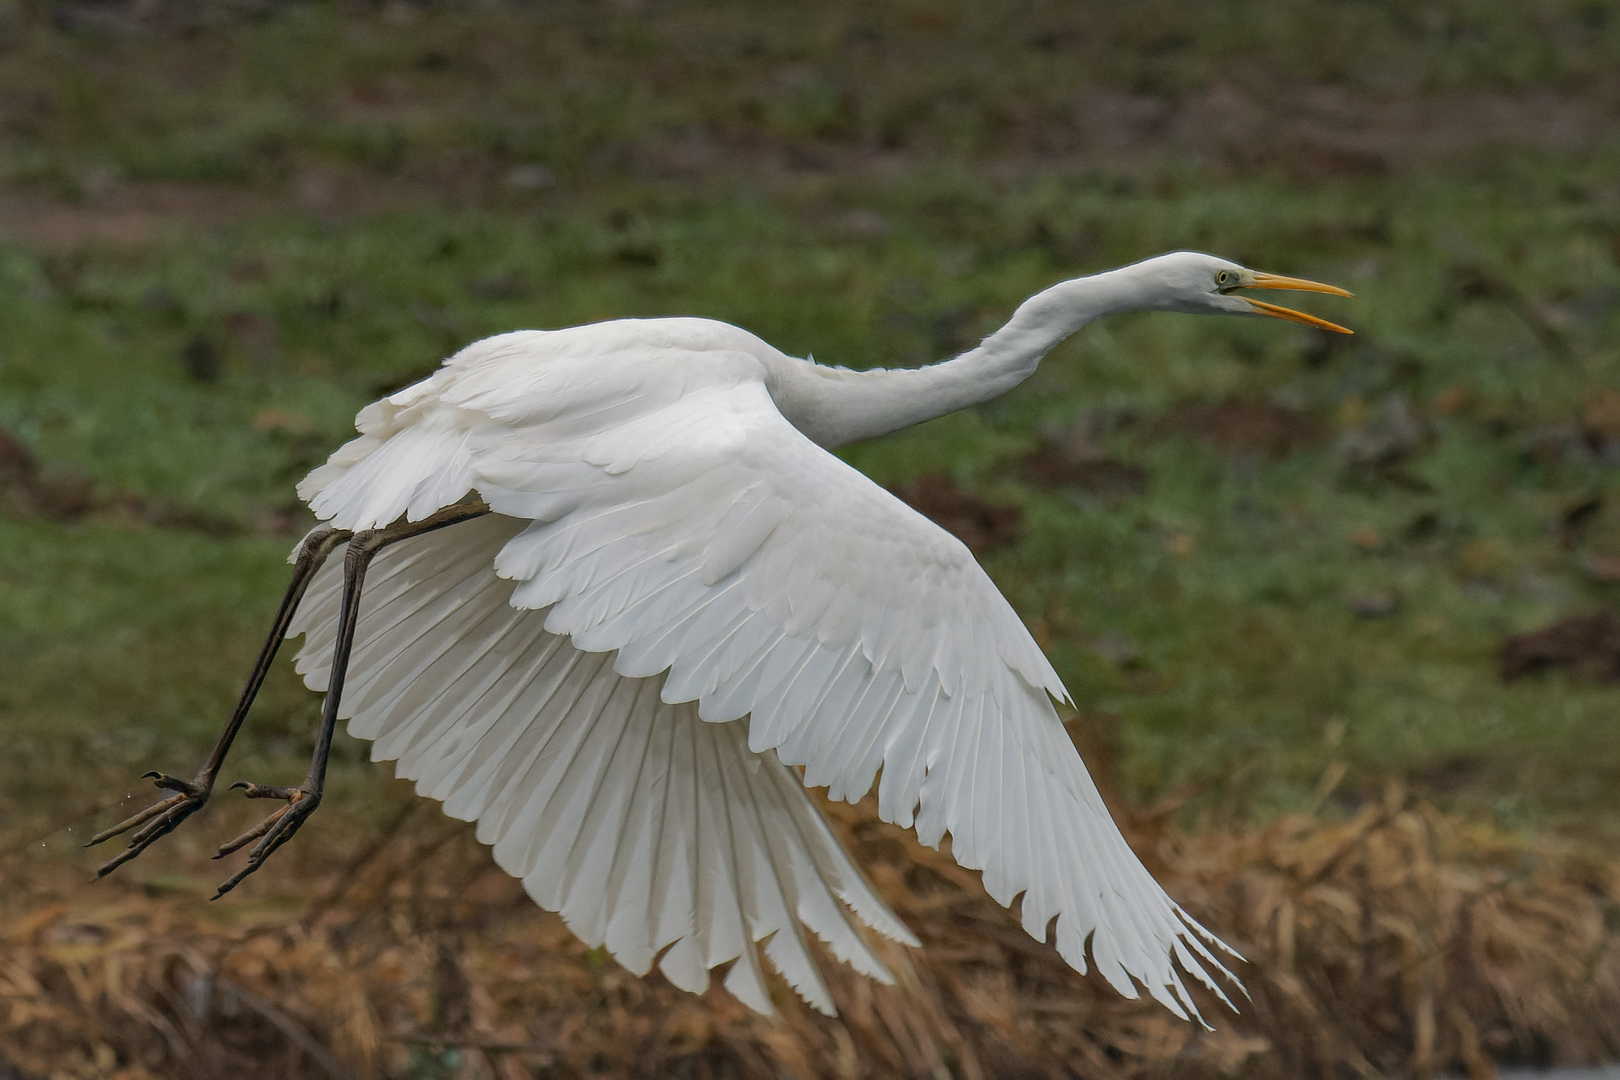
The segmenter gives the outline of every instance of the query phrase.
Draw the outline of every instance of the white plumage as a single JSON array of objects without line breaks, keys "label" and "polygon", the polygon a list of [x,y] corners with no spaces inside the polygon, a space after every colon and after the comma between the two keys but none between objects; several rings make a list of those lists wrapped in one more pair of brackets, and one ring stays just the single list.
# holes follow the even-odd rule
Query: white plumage
[{"label": "white plumage", "polygon": [[[724,985],[756,1010],[772,1010],[760,952],[810,1004],[829,1013],[834,1004],[806,946],[805,929],[864,974],[888,979],[854,921],[907,945],[918,943],[874,893],[816,812],[805,785],[854,802],[876,787],[879,814],[936,846],[949,832],[954,855],[1006,906],[1021,896],[1022,925],[1083,972],[1089,950],[1101,975],[1127,997],[1145,991],[1179,1016],[1198,1015],[1184,979],[1190,975],[1223,999],[1218,943],[1160,890],[1116,829],[1056,713],[1065,689],[1017,615],[961,543],[825,450],[995,397],[1027,377],[1055,344],[1096,316],[1137,308],[1278,315],[1339,330],[1330,323],[1230,294],[1240,286],[1343,291],[1249,271],[1210,256],[1178,253],[1047,289],[969,354],[922,369],[854,372],[790,358],[740,328],[701,319],[632,320],[502,335],[465,347],[431,377],[361,411],[359,434],[298,487],[324,525],[299,549],[288,634],[306,634],[297,667],[312,690],[325,691],[344,653],[339,627],[343,590],[363,587],[344,694],[328,703],[324,731],[339,717],[452,816],[478,822],[477,835],[537,901],[638,974],[656,964],[678,987],[701,991],[711,969],[734,960]],[[214,756],[193,784],[159,777],[176,795],[97,839],[140,825],[118,866],[200,806],[258,683],[252,681]],[[303,788],[248,790],[289,805],[222,853],[263,835],[242,880],[319,804],[323,743]],[[328,544],[371,529],[401,537],[358,574],[329,562],[297,598]],[[475,496],[492,512],[430,533],[409,528]]]},{"label": "white plumage", "polygon": [[[699,993],[707,985],[709,969],[735,959],[726,987],[756,1010],[771,1011],[753,942],[766,941],[771,962],[812,1005],[830,1013],[832,1001],[804,945],[801,923],[858,970],[887,982],[888,974],[847,920],[840,902],[895,941],[916,942],[871,891],[823,822],[798,779],[773,753],[753,754],[742,723],[704,724],[692,703],[668,704],[660,699],[661,678],[626,678],[613,671],[610,654],[584,652],[544,629],[545,613],[511,607],[512,584],[494,575],[491,560],[523,523],[495,515],[394,546],[378,557],[359,630],[344,703],[352,734],[373,740],[376,758],[398,760],[397,771],[457,818],[479,821],[478,837],[542,906],[559,913],[590,946],[604,945],[630,970],[643,975],[666,946],[659,968],[677,985]],[[334,563],[312,586],[295,628],[309,631],[297,668],[313,689],[325,689],[341,579]]]}]

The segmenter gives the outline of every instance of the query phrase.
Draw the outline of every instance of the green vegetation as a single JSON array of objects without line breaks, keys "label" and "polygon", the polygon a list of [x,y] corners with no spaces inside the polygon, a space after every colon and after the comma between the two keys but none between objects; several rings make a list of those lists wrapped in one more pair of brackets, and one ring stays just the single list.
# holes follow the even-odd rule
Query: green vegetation
[{"label": "green vegetation", "polygon": [[[707,315],[744,325],[785,350],[855,367],[925,362],[965,348],[1046,283],[1171,249],[1191,247],[1353,288],[1358,301],[1300,302],[1359,331],[1333,343],[1283,323],[1141,314],[1094,327],[1053,354],[1034,380],[1000,402],[848,451],[849,460],[891,487],[930,471],[1025,512],[1022,539],[985,557],[992,574],[1040,633],[1084,714],[1117,714],[1128,794],[1147,801],[1195,779],[1220,779],[1191,809],[1238,816],[1353,803],[1391,771],[1509,819],[1611,833],[1620,823],[1616,690],[1558,674],[1502,685],[1495,654],[1506,635],[1617,599],[1595,564],[1620,551],[1620,423],[1602,392],[1620,382],[1620,138],[1595,105],[1620,57],[1620,23],[1603,3],[1272,3],[785,6],[674,4],[606,13],[597,5],[451,10],[288,3],[254,18],[158,7],[148,24],[116,5],[18,9],[0,79],[0,421],[50,470],[92,479],[105,508],[66,522],[24,513],[0,518],[0,780],[43,812],[66,812],[148,767],[183,769],[213,738],[278,600],[299,518],[291,485],[348,434],[355,410],[472,339],[506,329],[659,314]],[[1018,461],[1084,415],[1106,455],[1147,473],[1141,494],[1106,498],[1026,483]],[[235,777],[251,767],[297,773],[316,708],[282,664],[253,720]],[[1322,431],[1277,453],[1190,433],[1177,411],[1226,402],[1262,403]],[[1372,121],[1360,142],[1310,127],[1312,93]],[[209,528],[159,527],[112,509],[116,495],[165,503]],[[1375,445],[1404,408],[1422,434],[1397,447]]]}]

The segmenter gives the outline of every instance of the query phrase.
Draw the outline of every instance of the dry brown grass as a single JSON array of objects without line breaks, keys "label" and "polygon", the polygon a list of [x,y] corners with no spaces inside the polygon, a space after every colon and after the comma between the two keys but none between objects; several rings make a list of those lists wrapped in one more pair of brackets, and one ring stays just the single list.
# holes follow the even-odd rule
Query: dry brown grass
[{"label": "dry brown grass", "polygon": [[882,893],[925,942],[921,951],[885,950],[899,984],[878,987],[829,962],[839,1019],[819,1017],[778,986],[779,1020],[754,1015],[718,991],[694,999],[655,977],[636,979],[578,943],[557,918],[537,911],[462,827],[420,805],[339,855],[307,849],[249,902],[206,903],[205,877],[113,878],[92,888],[63,863],[11,859],[0,904],[0,1072],[43,1077],[430,1077],[635,1076],[1204,1077],[1491,1076],[1497,1060],[1598,1061],[1620,1054],[1620,863],[1558,840],[1531,839],[1442,812],[1394,788],[1344,822],[1288,816],[1265,827],[1185,835],[1156,814],[1132,818],[1133,839],[1169,889],[1252,961],[1243,971],[1252,1000],[1207,1033],[1073,972],[986,896],[974,876],[858,807],[828,808]]}]

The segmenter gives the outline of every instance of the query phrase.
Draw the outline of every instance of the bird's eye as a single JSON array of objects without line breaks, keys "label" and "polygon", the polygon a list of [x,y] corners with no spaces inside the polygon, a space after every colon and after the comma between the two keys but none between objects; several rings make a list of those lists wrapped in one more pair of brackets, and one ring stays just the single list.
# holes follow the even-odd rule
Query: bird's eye
[{"label": "bird's eye", "polygon": [[1227,271],[1224,270],[1217,273],[1216,280],[1217,284],[1223,286],[1229,283],[1232,275]]}]

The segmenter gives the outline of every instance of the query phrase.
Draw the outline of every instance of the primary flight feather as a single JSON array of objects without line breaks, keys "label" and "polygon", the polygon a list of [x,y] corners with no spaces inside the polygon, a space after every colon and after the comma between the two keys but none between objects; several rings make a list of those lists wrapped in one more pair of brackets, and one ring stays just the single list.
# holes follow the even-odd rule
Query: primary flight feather
[{"label": "primary flight feather", "polygon": [[134,856],[206,802],[225,751],[282,633],[306,635],[296,663],[309,688],[328,693],[317,758],[300,788],[246,788],[288,804],[221,853],[258,841],[240,880],[289,837],[319,802],[331,725],[339,718],[452,816],[478,822],[477,835],[536,901],[639,975],[655,965],[677,986],[701,992],[713,968],[733,961],[724,985],[754,1009],[772,1011],[760,954],[815,1008],[834,1007],[806,944],[806,929],[864,974],[889,978],[853,922],[912,946],[918,942],[873,892],[814,809],[806,785],[855,802],[876,786],[879,814],[935,846],[949,832],[953,853],[1003,905],[1022,895],[1022,925],[1084,971],[1087,945],[1102,976],[1128,997],[1141,987],[1179,1016],[1198,1015],[1184,980],[1189,974],[1220,996],[1221,946],[1156,885],[1116,829],[1056,713],[1067,692],[1021,621],[961,543],[827,451],[995,397],[1025,379],[1053,346],[1095,317],[1135,309],[1272,315],[1338,330],[1333,324],[1235,294],[1244,287],[1344,291],[1184,251],[1058,285],[1032,298],[976,349],[930,368],[856,372],[789,357],[743,329],[704,319],[628,320],[495,336],[462,349],[429,378],[361,411],[359,433],[298,487],[323,525],[294,553],[299,569],[265,653],[216,752],[194,782],[153,774],[174,795],[96,839],[133,829],[130,846],[102,872]]}]

